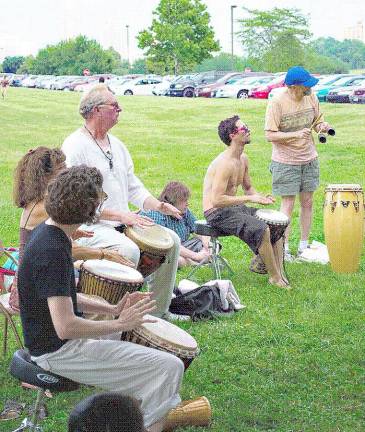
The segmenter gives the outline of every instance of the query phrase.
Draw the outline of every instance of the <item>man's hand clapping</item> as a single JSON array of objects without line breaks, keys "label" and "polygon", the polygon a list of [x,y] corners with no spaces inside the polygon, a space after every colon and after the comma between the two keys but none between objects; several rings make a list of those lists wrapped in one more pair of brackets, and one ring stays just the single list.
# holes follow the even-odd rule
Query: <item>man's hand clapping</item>
[{"label": "man's hand clapping", "polygon": [[132,295],[127,294],[123,297],[125,297],[125,302],[120,314],[117,320],[120,325],[120,331],[129,331],[134,329],[145,323],[152,323],[156,322],[156,320],[144,317],[148,314],[156,309],[156,303],[153,299],[152,301],[149,296],[145,296],[132,305],[131,298]]}]

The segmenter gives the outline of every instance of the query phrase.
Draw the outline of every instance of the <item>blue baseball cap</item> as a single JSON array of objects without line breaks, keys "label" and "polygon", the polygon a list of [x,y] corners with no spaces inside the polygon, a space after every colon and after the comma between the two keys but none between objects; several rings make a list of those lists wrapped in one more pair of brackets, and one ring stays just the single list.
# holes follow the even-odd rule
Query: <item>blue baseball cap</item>
[{"label": "blue baseball cap", "polygon": [[290,68],[287,72],[284,82],[287,85],[302,85],[306,87],[312,87],[316,85],[317,84],[319,80],[310,74],[307,70],[300,66],[295,66]]}]

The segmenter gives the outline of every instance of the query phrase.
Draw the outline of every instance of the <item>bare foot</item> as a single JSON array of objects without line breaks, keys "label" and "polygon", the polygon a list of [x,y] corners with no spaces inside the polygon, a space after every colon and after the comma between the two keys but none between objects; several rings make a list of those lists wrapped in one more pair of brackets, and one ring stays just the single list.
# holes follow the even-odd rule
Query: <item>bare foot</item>
[{"label": "bare foot", "polygon": [[270,284],[276,286],[283,288],[287,290],[291,290],[292,289],[287,281],[280,279],[276,280],[272,278],[270,278],[269,281]]}]

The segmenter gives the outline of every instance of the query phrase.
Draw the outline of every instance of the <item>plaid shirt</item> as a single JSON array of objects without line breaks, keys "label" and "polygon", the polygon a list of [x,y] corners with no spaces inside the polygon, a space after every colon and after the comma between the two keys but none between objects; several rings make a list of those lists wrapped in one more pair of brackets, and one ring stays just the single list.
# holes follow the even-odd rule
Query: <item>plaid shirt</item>
[{"label": "plaid shirt", "polygon": [[180,238],[182,242],[187,241],[189,237],[192,232],[195,232],[195,224],[196,218],[188,208],[180,221],[179,220],[171,216],[163,214],[157,211],[152,210],[146,211],[141,211],[140,214],[148,217],[152,219],[155,223],[170,229],[174,231]]}]

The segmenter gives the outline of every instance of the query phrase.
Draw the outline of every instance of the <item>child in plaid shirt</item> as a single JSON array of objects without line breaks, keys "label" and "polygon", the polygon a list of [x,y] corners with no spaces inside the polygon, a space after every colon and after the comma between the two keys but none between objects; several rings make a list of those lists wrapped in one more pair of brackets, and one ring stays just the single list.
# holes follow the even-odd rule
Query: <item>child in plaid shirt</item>
[{"label": "child in plaid shirt", "polygon": [[179,267],[190,265],[196,265],[205,259],[207,261],[210,255],[209,248],[209,237],[195,235],[190,238],[190,235],[195,232],[195,217],[188,207],[188,200],[191,194],[189,188],[180,182],[174,181],[167,184],[159,196],[159,200],[173,205],[182,212],[183,218],[179,220],[171,216],[153,210],[143,211],[139,214],[150,217],[155,223],[173,230],[179,237],[181,241],[179,263]]}]

